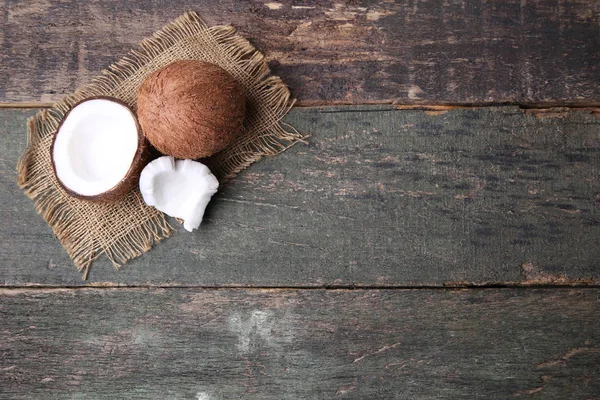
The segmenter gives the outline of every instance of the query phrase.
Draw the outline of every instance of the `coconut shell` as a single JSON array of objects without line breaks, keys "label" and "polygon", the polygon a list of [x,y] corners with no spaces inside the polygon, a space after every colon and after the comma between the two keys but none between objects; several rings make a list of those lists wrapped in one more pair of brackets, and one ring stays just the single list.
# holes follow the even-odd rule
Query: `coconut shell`
[{"label": "coconut shell", "polygon": [[245,114],[245,99],[241,85],[225,70],[214,64],[193,60],[184,60],[174,62],[148,76],[138,90],[137,108],[138,118],[145,136],[154,147],[164,154],[183,159],[196,159],[210,156],[222,150],[234,141],[242,131]]},{"label": "coconut shell", "polygon": [[111,203],[119,200],[138,184],[140,174],[143,169],[153,157],[151,148],[142,132],[139,122],[135,114],[128,105],[118,99],[106,96],[94,96],[86,99],[75,104],[71,109],[84,102],[96,99],[103,99],[118,103],[129,110],[136,124],[138,142],[137,149],[129,169],[127,173],[122,180],[110,189],[97,195],[89,196],[83,195],[76,192],[67,187],[63,183],[58,177],[54,160],[54,146],[56,139],[64,122],[70,113],[70,110],[64,115],[54,135],[50,150],[53,171],[58,183],[66,193],[75,198],[92,202],[101,203]]}]

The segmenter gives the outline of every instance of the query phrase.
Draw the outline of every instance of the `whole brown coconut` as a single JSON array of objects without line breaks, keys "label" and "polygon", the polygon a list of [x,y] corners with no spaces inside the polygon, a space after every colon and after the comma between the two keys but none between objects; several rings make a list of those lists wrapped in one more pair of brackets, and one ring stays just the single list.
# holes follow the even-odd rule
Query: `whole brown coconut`
[{"label": "whole brown coconut", "polygon": [[139,89],[137,103],[138,119],[144,134],[151,144],[162,153],[183,159],[195,159],[207,157],[224,149],[241,133],[245,114],[245,99],[242,88],[228,72],[215,64],[193,60],[183,60],[174,62],[148,76]]}]

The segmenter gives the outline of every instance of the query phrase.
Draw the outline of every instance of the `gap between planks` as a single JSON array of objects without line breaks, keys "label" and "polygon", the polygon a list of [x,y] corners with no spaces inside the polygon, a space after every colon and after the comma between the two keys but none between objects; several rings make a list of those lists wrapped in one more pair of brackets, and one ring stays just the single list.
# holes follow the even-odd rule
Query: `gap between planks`
[{"label": "gap between planks", "polygon": [[600,283],[586,283],[532,284],[522,283],[494,284],[467,284],[463,285],[452,283],[436,286],[432,285],[410,286],[406,285],[384,286],[304,286],[255,286],[233,285],[208,286],[202,285],[122,285],[109,282],[96,282],[81,286],[19,285],[0,287],[0,295],[9,293],[22,292],[48,292],[70,290],[135,290],[142,289],[171,290],[186,289],[209,291],[228,290],[266,292],[289,291],[337,291],[341,292],[350,291],[410,291],[414,290],[431,291],[498,290],[518,290],[541,289],[545,290],[586,289],[600,289]]},{"label": "gap between planks", "polygon": [[[294,105],[295,108],[314,108],[334,106],[360,106],[389,105],[395,109],[404,110],[412,110],[435,111],[442,112],[459,109],[464,109],[494,107],[518,107],[527,112],[539,113],[550,112],[587,111],[597,114],[600,114],[600,101],[570,102],[517,103],[509,102],[462,103],[448,103],[444,102],[434,103],[414,103],[402,104],[392,100],[369,101],[357,103],[342,100],[338,101],[306,101],[298,100]],[[0,102],[0,109],[12,109],[51,108],[55,104],[50,102]]]}]

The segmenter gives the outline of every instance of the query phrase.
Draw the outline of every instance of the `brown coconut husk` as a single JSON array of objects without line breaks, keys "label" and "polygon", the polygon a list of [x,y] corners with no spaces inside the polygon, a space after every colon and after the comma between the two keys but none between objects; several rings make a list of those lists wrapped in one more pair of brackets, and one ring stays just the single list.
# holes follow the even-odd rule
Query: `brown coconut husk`
[{"label": "brown coconut husk", "polygon": [[152,145],[163,154],[182,159],[198,159],[208,157],[226,148],[242,133],[245,114],[245,99],[242,87],[227,71],[215,64],[194,60],[181,60],[172,63],[152,73],[145,79],[138,92],[137,107],[138,117],[145,135]]}]

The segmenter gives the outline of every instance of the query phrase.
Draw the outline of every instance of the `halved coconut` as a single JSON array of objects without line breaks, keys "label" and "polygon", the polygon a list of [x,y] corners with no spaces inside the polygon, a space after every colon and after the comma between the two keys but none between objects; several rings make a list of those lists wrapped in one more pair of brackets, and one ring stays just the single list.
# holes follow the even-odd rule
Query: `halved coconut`
[{"label": "halved coconut", "polygon": [[64,117],[55,135],[51,150],[52,162],[55,174],[62,187],[71,195],[78,198],[93,201],[106,202],[118,200],[136,185],[141,171],[147,162],[148,146],[134,113],[122,102],[114,98],[99,97],[86,100],[75,105]]}]

